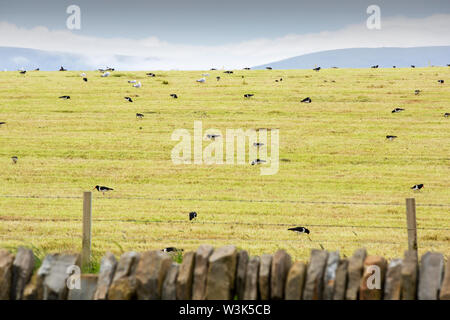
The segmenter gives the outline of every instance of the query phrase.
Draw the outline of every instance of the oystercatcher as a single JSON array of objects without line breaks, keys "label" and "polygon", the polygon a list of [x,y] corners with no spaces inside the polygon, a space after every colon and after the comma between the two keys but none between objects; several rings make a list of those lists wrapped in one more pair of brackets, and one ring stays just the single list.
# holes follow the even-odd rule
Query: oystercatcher
[{"label": "oystercatcher", "polygon": [[396,68],[396,66],[393,66],[393,68]]},{"label": "oystercatcher", "polygon": [[251,165],[257,165],[263,163],[267,162],[265,161],[267,160],[255,159],[257,160],[253,160],[251,163]]},{"label": "oystercatcher", "polygon": [[224,73],[228,74],[232,74],[235,72],[231,71],[227,70],[229,71],[224,71]]},{"label": "oystercatcher", "polygon": [[136,118],[141,119],[144,117],[144,114],[140,113],[136,113]]},{"label": "oystercatcher", "polygon": [[130,97],[125,97],[123,98],[129,102],[133,102],[132,98]]},{"label": "oystercatcher", "polygon": [[219,76],[217,76],[216,79],[218,81],[222,78]]},{"label": "oystercatcher", "polygon": [[406,109],[400,108],[396,108],[392,110],[391,113],[396,113],[404,111]]},{"label": "oystercatcher", "polygon": [[282,82],[283,80],[283,78],[280,78],[279,81]]},{"label": "oystercatcher", "polygon": [[316,71],[320,71],[321,69],[321,67],[317,67],[312,70]]},{"label": "oystercatcher", "polygon": [[309,234],[310,232],[307,228],[303,227],[296,227],[292,228],[289,228],[288,231],[293,231],[299,233],[304,233]]},{"label": "oystercatcher", "polygon": [[168,247],[161,250],[162,251],[167,253],[174,252],[181,252],[185,250],[181,249],[178,249],[174,247]]},{"label": "oystercatcher", "polygon": [[16,156],[15,156],[11,157],[11,158],[13,162],[13,164],[16,164],[18,160],[18,157]]},{"label": "oystercatcher", "polygon": [[375,66],[371,66],[371,68],[378,68],[380,66],[378,65],[373,65]]},{"label": "oystercatcher", "polygon": [[190,212],[189,215],[189,219],[190,221],[197,217],[197,213],[195,212]]},{"label": "oystercatcher", "polygon": [[419,89],[415,90],[415,95],[419,95],[421,91],[422,90],[417,90]]},{"label": "oystercatcher", "polygon": [[255,147],[260,147],[264,145],[264,143],[256,142],[253,144]]},{"label": "oystercatcher", "polygon": [[86,83],[88,80],[85,76],[83,79]]},{"label": "oystercatcher", "polygon": [[70,99],[70,96],[64,95],[66,96],[61,96],[58,98],[63,99]]},{"label": "oystercatcher", "polygon": [[22,70],[21,72],[20,70],[20,74],[26,74],[26,70]]},{"label": "oystercatcher", "polygon": [[444,82],[444,80],[438,80],[438,84],[439,83],[443,84]]},{"label": "oystercatcher", "polygon": [[415,65],[411,65],[411,68],[415,68]]},{"label": "oystercatcher", "polygon": [[267,70],[272,70],[272,67],[266,67]]},{"label": "oystercatcher", "polygon": [[171,97],[175,99],[179,98],[178,97],[177,94],[170,94]]},{"label": "oystercatcher", "polygon": [[67,71],[67,69],[65,69],[62,65],[59,70],[60,71]]},{"label": "oystercatcher", "polygon": [[387,139],[391,141],[395,139],[396,137],[397,139],[397,136],[391,135],[387,135],[386,138]]},{"label": "oystercatcher", "polygon": [[113,189],[105,186],[102,186],[96,185],[93,190],[96,189],[98,191],[103,193],[104,196],[105,192],[111,191],[115,189]]},{"label": "oystercatcher", "polygon": [[6,124],[6,122],[0,122],[0,126]]},{"label": "oystercatcher", "polygon": [[[449,117],[450,115],[450,113],[446,113],[445,112],[444,117]],[[2,124],[1,122],[0,124]]]},{"label": "oystercatcher", "polygon": [[33,71],[40,71],[40,68],[37,68]]},{"label": "oystercatcher", "polygon": [[209,69],[212,71],[216,71],[218,69],[214,68]]},{"label": "oystercatcher", "polygon": [[309,98],[311,97],[308,97],[304,99],[300,102],[305,103],[310,103],[313,101]]},{"label": "oystercatcher", "polygon": [[422,184],[417,184],[412,187],[410,188],[414,190],[419,190],[423,188],[425,186]]},{"label": "oystercatcher", "polygon": [[253,94],[244,94],[244,98],[250,98],[251,97],[255,95]]},{"label": "oystercatcher", "polygon": [[148,75],[149,77],[153,77],[157,76],[153,73],[149,73],[145,74]]},{"label": "oystercatcher", "polygon": [[250,70],[250,68],[248,67],[246,67],[242,69],[246,70]]},{"label": "oystercatcher", "polygon": [[209,134],[205,136],[208,137],[206,138],[213,140],[214,140],[219,137],[221,136],[217,134]]}]

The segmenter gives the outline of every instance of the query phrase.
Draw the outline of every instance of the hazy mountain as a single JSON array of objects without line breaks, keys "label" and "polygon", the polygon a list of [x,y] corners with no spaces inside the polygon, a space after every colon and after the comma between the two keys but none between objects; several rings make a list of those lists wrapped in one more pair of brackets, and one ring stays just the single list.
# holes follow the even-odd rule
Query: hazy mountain
[{"label": "hazy mountain", "polygon": [[394,48],[355,48],[325,51],[303,55],[254,67],[251,69],[263,69],[268,66],[274,69],[311,69],[317,66],[324,68],[338,67],[341,68],[365,68],[378,64],[380,68],[385,67],[390,68],[394,65],[398,67],[409,67],[412,65],[419,67],[423,67],[431,65],[440,66],[445,66],[450,63],[450,46],[437,46],[435,47]]}]

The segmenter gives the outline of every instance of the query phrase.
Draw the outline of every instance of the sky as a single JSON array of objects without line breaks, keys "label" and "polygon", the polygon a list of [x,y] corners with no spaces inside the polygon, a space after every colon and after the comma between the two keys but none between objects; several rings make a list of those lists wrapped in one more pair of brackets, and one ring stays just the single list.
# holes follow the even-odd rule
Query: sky
[{"label": "sky", "polygon": [[[94,66],[113,65],[119,68],[131,70],[148,69],[204,69],[212,67],[237,68],[262,64],[313,52],[356,47],[402,47],[450,45],[450,1],[446,0],[317,0],[313,1],[293,0],[166,0],[162,1],[144,0],[68,0],[48,1],[0,0],[0,47],[30,48],[54,52],[65,52],[81,55],[88,64]],[[69,30],[65,23],[70,14],[65,11],[70,4],[80,6],[80,30]],[[381,13],[381,30],[367,29],[366,22],[370,15],[366,11],[370,5],[378,5]]]}]

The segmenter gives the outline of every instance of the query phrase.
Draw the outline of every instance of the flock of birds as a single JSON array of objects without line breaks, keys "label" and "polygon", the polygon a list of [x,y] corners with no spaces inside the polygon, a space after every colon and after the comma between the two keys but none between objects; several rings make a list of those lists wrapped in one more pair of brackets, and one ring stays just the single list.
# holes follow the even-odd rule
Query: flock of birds
[{"label": "flock of birds", "polygon": [[[304,227],[297,227],[289,228],[288,231],[292,231],[299,234],[307,234],[309,239],[310,230]],[[115,189],[105,186],[96,185],[92,190],[96,190],[104,195],[107,192],[113,191]],[[98,69],[98,71],[102,72],[101,77],[106,77],[110,76],[111,72],[115,70],[114,68],[107,67]],[[179,252],[184,250],[182,249],[178,249],[174,247],[168,247],[161,250],[165,252]],[[136,89],[142,87],[141,81],[129,80],[128,83],[133,85]],[[266,160],[260,159],[259,158],[252,161],[250,165],[256,165],[266,163]],[[425,187],[423,183],[416,184],[410,188],[413,190],[420,190]],[[202,74],[202,78],[195,80],[199,83],[205,83],[209,74]],[[188,218],[190,222],[198,216],[197,212],[189,212]],[[207,134],[206,137],[211,140],[215,140],[221,136],[217,134]],[[399,113],[406,110],[403,108],[397,107],[390,112],[395,113]],[[312,103],[312,99],[310,97],[306,97],[299,102],[304,103]],[[396,135],[387,135],[386,138],[391,141],[398,138]],[[255,95],[251,93],[244,94],[244,98],[249,99]],[[257,148],[261,147],[265,144],[256,142],[252,145]],[[140,119],[144,118],[144,114],[140,113],[136,113],[136,118]],[[81,76],[83,81],[87,82],[88,80],[85,73],[82,73]],[[70,99],[70,95],[64,95],[58,98],[66,100]],[[14,165],[18,162],[18,157],[13,155],[12,159]],[[124,99],[132,104],[133,99],[127,95]],[[178,95],[175,93],[173,93],[169,96],[177,100]],[[150,72],[145,74],[151,77],[156,77],[156,74]],[[222,72],[226,74],[233,74],[232,69]],[[321,71],[321,67],[317,67],[312,69],[317,72]],[[68,71],[62,65],[58,71]],[[20,74],[26,74],[27,70],[19,70]],[[418,95],[422,92],[419,90],[415,90],[414,94]],[[437,83],[444,84],[444,80],[439,79]],[[370,68],[375,69],[379,68],[379,65],[375,65]],[[450,113],[445,113],[443,117],[450,117]],[[283,78],[274,80],[276,82],[282,82]],[[220,81],[221,77],[217,76],[215,81]],[[7,123],[1,120],[0,125],[1,126]],[[272,70],[272,67],[266,67],[267,70]],[[244,70],[251,70],[247,66]],[[34,70],[39,72],[39,67]],[[416,67],[411,64],[412,69]],[[218,69],[212,68],[213,71]]]}]

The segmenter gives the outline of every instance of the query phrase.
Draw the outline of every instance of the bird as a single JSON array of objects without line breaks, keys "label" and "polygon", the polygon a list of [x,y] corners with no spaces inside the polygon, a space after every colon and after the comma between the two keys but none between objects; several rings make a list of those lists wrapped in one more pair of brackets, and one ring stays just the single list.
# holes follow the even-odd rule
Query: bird
[{"label": "bird", "polygon": [[444,80],[438,80],[438,84],[439,83],[443,84],[444,82]]},{"label": "bird", "polygon": [[2,122],[4,121],[0,122],[0,126],[6,124],[6,122]]},{"label": "bird", "polygon": [[134,80],[129,80],[128,83],[135,83],[138,81]]},{"label": "bird", "polygon": [[177,94],[170,94],[171,97],[175,99],[179,98],[178,97]]},{"label": "bird", "polygon": [[189,219],[190,221],[197,217],[197,213],[195,212],[190,212],[189,215]]},{"label": "bird", "polygon": [[282,82],[283,80],[283,78],[280,78],[279,81]]},{"label": "bird", "polygon": [[22,70],[21,72],[20,70],[20,74],[26,74],[26,70]]},{"label": "bird", "polygon": [[60,71],[67,71],[67,69],[65,69],[62,65],[59,70]]},{"label": "bird", "polygon": [[219,76],[217,76],[216,79],[218,81],[222,78]]},{"label": "bird", "polygon": [[263,163],[267,162],[265,161],[267,160],[255,159],[257,160],[253,160],[251,163],[251,165],[255,165]]},{"label": "bird", "polygon": [[18,160],[18,157],[16,156],[14,156],[11,158],[13,162],[13,164],[16,164]]},{"label": "bird", "polygon": [[86,83],[88,80],[85,76],[83,79]]},{"label": "bird", "polygon": [[208,139],[215,140],[215,139],[220,137],[220,135],[216,134],[207,134],[206,136]]},{"label": "bird", "polygon": [[410,188],[414,190],[419,190],[423,188],[425,186],[422,184],[417,184],[412,187]]},{"label": "bird", "polygon": [[312,70],[316,71],[320,71],[321,69],[321,67],[317,67]]},{"label": "bird", "polygon": [[96,189],[98,191],[103,193],[104,195],[105,193],[106,192],[114,190],[114,189],[104,186],[101,186],[97,185],[93,188],[93,190]]},{"label": "bird", "polygon": [[136,118],[141,119],[144,117],[144,114],[140,113],[136,113]]},{"label": "bird", "polygon": [[244,98],[250,98],[251,97],[255,95],[253,94],[244,94]]},{"label": "bird", "polygon": [[167,253],[174,252],[181,252],[185,250],[181,249],[178,249],[174,247],[168,247],[161,250],[162,251]]},{"label": "bird", "polygon": [[311,97],[308,97],[304,99],[300,102],[305,103],[310,103],[313,101],[309,98]]},{"label": "bird", "polygon": [[142,82],[139,82],[135,84],[134,83],[133,87],[138,88],[140,88],[142,86],[141,83]]},{"label": "bird", "polygon": [[197,78],[196,82],[203,83],[207,80],[203,77],[204,78],[198,79]]},{"label": "bird", "polygon": [[70,96],[65,95],[63,96],[58,97],[61,99],[67,99],[65,100],[70,99]]},{"label": "bird", "polygon": [[415,65],[411,65],[411,68],[415,68]]},{"label": "bird", "polygon": [[106,70],[109,71],[113,71],[116,69],[109,67],[108,66]]},{"label": "bird", "polygon": [[421,91],[421,90],[416,89],[415,91],[415,95],[419,95]]},{"label": "bird", "polygon": [[272,67],[266,67],[267,70],[272,70]]},{"label": "bird", "polygon": [[235,72],[231,71],[227,70],[229,71],[224,71],[224,73],[228,74],[232,74]]},{"label": "bird", "polygon": [[379,65],[373,65],[375,66],[371,66],[371,68],[379,68]]},{"label": "bird", "polygon": [[41,68],[38,68],[34,69],[34,71],[39,71],[40,69]]},{"label": "bird", "polygon": [[209,73],[206,73],[202,74],[202,77],[208,77],[209,75]]},{"label": "bird", "polygon": [[256,142],[252,144],[256,147],[260,147],[264,145],[264,143]]},{"label": "bird", "polygon": [[153,77],[157,76],[153,73],[149,73],[145,74],[148,75],[149,77]]},{"label": "bird", "polygon": [[130,97],[125,97],[123,98],[129,102],[133,102],[132,98]]},{"label": "bird", "polygon": [[246,67],[242,69],[246,70],[250,70],[252,68]]},{"label": "bird", "polygon": [[81,73],[80,76],[82,77],[86,77],[86,73]]},{"label": "bird", "polygon": [[213,71],[218,70],[216,68],[212,68],[209,70]]},{"label": "bird", "polygon": [[400,108],[396,108],[392,110],[391,113],[396,113],[404,111],[406,109]]},{"label": "bird", "polygon": [[391,135],[387,135],[386,138],[387,139],[391,141],[395,139],[396,137],[397,139],[397,136]]},{"label": "bird", "polygon": [[396,68],[395,64],[393,67],[394,68]]},{"label": "bird", "polygon": [[110,75],[110,71],[109,73],[108,71],[104,73],[100,76],[103,77],[108,77]]},{"label": "bird", "polygon": [[[450,113],[446,113],[445,112],[444,117],[450,117]],[[2,124],[1,122],[0,124]]]},{"label": "bird", "polygon": [[307,228],[303,227],[296,227],[292,228],[289,228],[288,231],[293,231],[299,233],[304,233],[309,234],[310,232]]},{"label": "bird", "polygon": [[277,80],[276,78],[275,82],[279,82],[278,78]]}]

